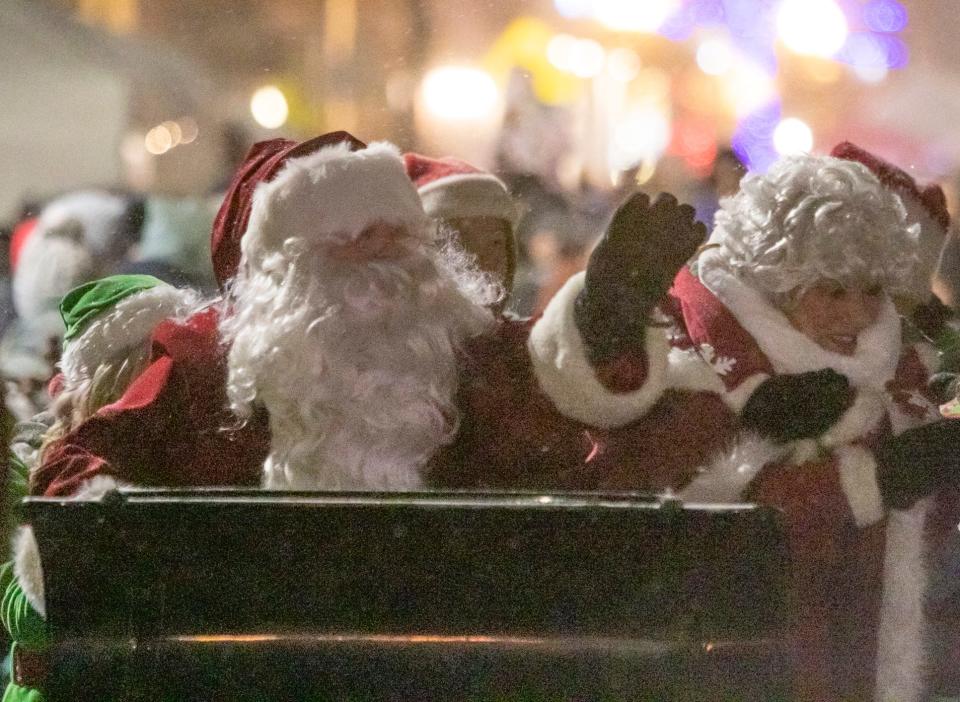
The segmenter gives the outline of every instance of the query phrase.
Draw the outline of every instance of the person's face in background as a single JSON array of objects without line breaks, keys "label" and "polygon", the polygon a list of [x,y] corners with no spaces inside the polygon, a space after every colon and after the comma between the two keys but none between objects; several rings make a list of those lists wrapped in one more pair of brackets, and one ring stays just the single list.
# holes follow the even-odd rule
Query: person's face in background
[{"label": "person's face in background", "polygon": [[495,278],[501,284],[508,295],[512,289],[516,264],[514,252],[513,233],[510,223],[500,218],[489,216],[451,218],[442,220],[442,226],[454,236],[466,252],[474,256],[478,267]]}]

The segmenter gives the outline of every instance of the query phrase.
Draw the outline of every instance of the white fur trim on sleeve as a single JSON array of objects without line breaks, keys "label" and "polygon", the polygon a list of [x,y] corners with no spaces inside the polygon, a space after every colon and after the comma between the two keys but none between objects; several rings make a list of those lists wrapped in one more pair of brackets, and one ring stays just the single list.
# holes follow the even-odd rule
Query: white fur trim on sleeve
[{"label": "white fur trim on sleeve", "polygon": [[925,497],[908,510],[891,510],[887,521],[883,581],[883,598],[878,639],[877,674],[877,701],[882,702],[918,702],[925,699],[925,678],[930,671],[928,656],[929,650],[928,621],[924,606],[930,569],[926,559],[927,552],[924,536],[924,525],[934,501]]},{"label": "white fur trim on sleeve", "polygon": [[856,524],[860,527],[870,526],[884,517],[884,510],[876,474],[877,465],[871,453],[866,449],[857,445],[847,445],[836,448],[835,453],[838,463],[838,468],[841,485],[851,509]]},{"label": "white fur trim on sleeve", "polygon": [[858,391],[853,403],[833,426],[819,438],[819,442],[823,447],[831,448],[843,445],[862,438],[869,434],[884,418],[887,410],[884,396],[879,392],[869,388],[862,388]]},{"label": "white fur trim on sleeve", "polygon": [[611,428],[625,425],[646,413],[660,397],[666,385],[669,347],[665,333],[660,328],[648,328],[646,336],[647,377],[642,387],[633,392],[617,393],[606,388],[596,377],[595,369],[589,360],[573,315],[574,301],[584,285],[584,272],[571,277],[550,302],[541,318],[532,329],[527,343],[533,369],[540,386],[561,413],[576,420],[598,427]]},{"label": "white fur trim on sleeve", "polygon": [[[31,526],[23,525],[17,531],[13,540],[14,562],[14,572],[22,590],[28,601],[41,616],[46,617],[45,605],[43,569],[38,546]],[[109,492],[125,485],[109,476],[96,476],[82,485],[70,500],[98,500]]]},{"label": "white fur trim on sleeve", "polygon": [[39,550],[32,529],[28,524],[19,528],[14,537],[13,547],[14,553],[14,572],[22,590],[28,601],[41,616],[45,618],[45,605],[43,572]]},{"label": "white fur trim on sleeve", "polygon": [[83,483],[69,499],[74,500],[97,501],[109,493],[120,488],[129,486],[129,484],[124,482],[118,481],[112,477],[107,475],[98,475]]},{"label": "white fur trim on sleeve", "polygon": [[781,445],[777,445],[767,439],[751,433],[739,436],[733,446],[718,455],[685,487],[679,493],[678,497],[689,502],[716,503],[728,503],[742,500],[742,492],[764,466],[782,457],[789,450]]}]

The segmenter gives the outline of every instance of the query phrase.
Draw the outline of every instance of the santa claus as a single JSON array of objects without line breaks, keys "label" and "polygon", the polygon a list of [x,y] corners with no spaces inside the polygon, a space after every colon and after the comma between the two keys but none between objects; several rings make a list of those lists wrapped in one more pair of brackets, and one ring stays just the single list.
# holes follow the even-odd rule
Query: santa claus
[{"label": "santa claus", "polygon": [[376,143],[358,150],[341,143],[288,159],[274,177],[256,186],[242,243],[238,275],[230,291],[231,314],[220,323],[224,340],[230,345],[228,393],[232,409],[244,419],[261,406],[270,414],[271,450],[264,467],[264,485],[271,489],[408,490],[423,486],[422,468],[435,451],[455,437],[460,419],[455,400],[458,382],[457,349],[462,342],[493,324],[490,312],[461,291],[474,287],[454,279],[431,243],[432,231],[398,149],[388,143]]}]

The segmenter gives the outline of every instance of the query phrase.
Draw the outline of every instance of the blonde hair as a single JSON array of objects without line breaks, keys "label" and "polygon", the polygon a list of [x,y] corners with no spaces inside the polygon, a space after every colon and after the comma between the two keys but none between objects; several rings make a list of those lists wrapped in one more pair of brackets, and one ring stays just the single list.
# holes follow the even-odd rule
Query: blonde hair
[{"label": "blonde hair", "polygon": [[133,381],[146,370],[151,360],[152,343],[148,337],[137,345],[120,349],[101,361],[90,378],[84,378],[75,384],[65,380],[65,386],[53,401],[50,408],[55,421],[44,436],[39,455],[41,463],[49,445],[72,431],[102,408],[119,400]]}]

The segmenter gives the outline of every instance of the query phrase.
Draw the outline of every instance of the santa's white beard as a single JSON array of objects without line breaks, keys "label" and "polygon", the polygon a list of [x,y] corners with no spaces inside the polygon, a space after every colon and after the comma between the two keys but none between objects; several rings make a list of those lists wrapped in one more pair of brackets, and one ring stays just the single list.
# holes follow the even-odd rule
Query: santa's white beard
[{"label": "santa's white beard", "polygon": [[334,263],[313,252],[297,254],[293,261],[281,254],[263,264],[265,271],[239,276],[233,288],[234,314],[223,323],[225,339],[230,342],[228,394],[235,412],[248,416],[254,402],[261,402],[269,412],[272,436],[271,451],[264,468],[264,486],[271,489],[346,490],[410,490],[422,487],[421,469],[438,448],[453,439],[459,422],[454,398],[457,386],[457,343],[484,330],[493,321],[490,313],[461,294],[457,283],[440,274],[432,258],[417,253],[403,260],[361,264]]}]

